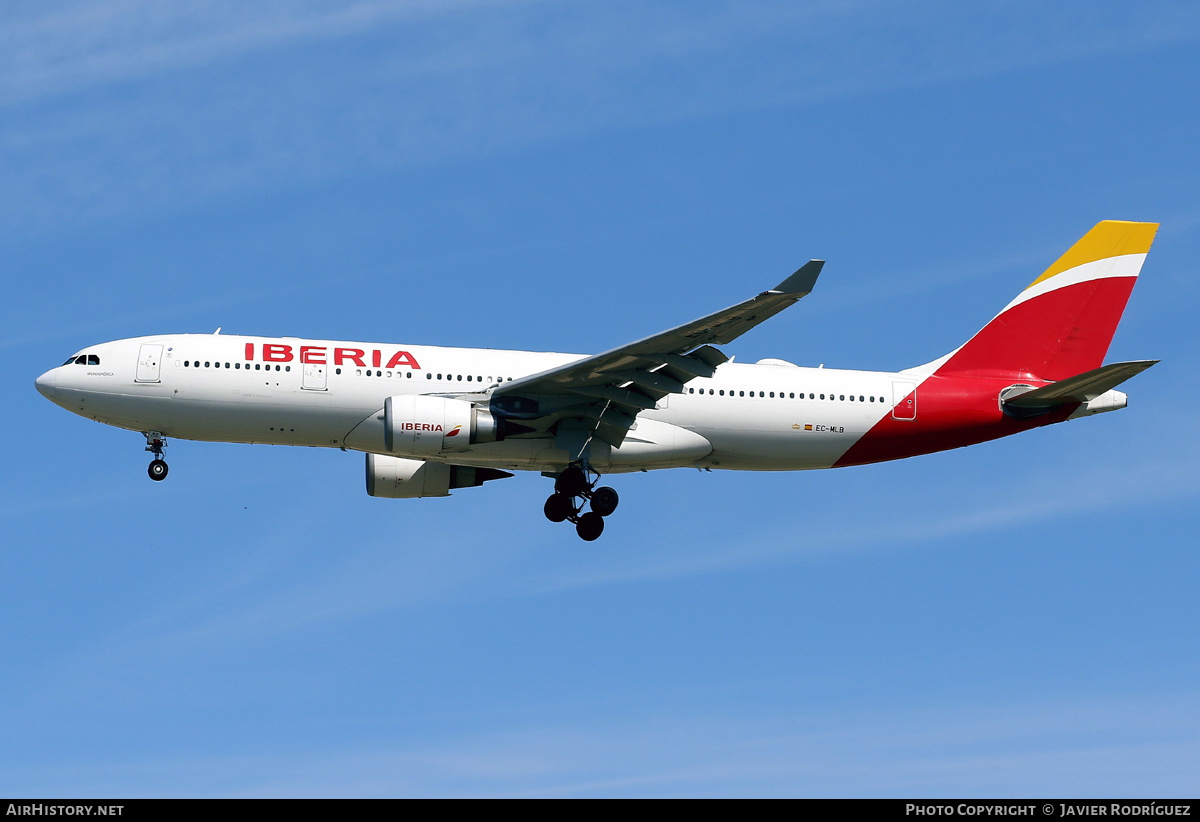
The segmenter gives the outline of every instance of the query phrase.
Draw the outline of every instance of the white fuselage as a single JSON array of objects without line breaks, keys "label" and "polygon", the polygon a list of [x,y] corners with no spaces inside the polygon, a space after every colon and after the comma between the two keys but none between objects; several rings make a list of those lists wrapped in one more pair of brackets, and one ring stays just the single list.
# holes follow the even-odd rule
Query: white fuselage
[{"label": "white fuselage", "polygon": [[[82,416],[123,428],[191,440],[331,447],[385,454],[383,411],[386,398],[414,394],[461,396],[485,401],[490,387],[580,359],[582,355],[254,337],[188,334],[136,338],[92,346],[80,353],[95,357],[96,364],[68,362],[39,378],[38,388],[57,404]],[[683,394],[668,395],[653,409],[642,412],[619,449],[599,448],[592,460],[600,470],[614,472],[685,466],[748,470],[792,470],[830,467],[865,433],[890,414],[922,378],[907,374],[804,368],[779,364],[723,364],[712,377],[689,380]],[[501,469],[556,471],[572,459],[550,436],[525,435],[422,458]]]}]

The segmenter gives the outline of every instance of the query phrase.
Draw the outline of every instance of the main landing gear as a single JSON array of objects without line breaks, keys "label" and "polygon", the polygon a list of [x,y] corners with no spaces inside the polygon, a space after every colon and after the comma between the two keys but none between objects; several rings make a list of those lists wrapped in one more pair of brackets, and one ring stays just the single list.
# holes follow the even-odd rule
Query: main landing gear
[{"label": "main landing gear", "polygon": [[168,443],[160,432],[143,432],[147,442],[146,451],[154,454],[155,458],[148,467],[148,476],[155,481],[160,481],[166,478],[168,471],[168,466],[163,457],[163,450]]},{"label": "main landing gear", "polygon": [[[600,536],[604,528],[604,519],[616,510],[619,500],[617,492],[611,487],[594,487],[600,476],[597,472],[594,480],[590,479],[591,470],[573,462],[555,479],[555,492],[545,501],[544,514],[552,523],[567,520],[575,524],[578,535],[585,541],[593,541]],[[585,501],[590,503],[590,511],[582,513]]]}]

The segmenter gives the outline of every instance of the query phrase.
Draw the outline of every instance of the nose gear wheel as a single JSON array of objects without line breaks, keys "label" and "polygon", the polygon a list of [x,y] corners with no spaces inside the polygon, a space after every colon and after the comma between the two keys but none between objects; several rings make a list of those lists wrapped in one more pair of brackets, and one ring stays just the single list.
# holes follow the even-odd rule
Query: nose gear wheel
[{"label": "nose gear wheel", "polygon": [[143,433],[147,443],[145,451],[152,453],[154,457],[147,470],[149,477],[156,482],[165,479],[168,473],[168,466],[163,457],[163,450],[167,445],[166,439],[160,432],[152,431]]}]

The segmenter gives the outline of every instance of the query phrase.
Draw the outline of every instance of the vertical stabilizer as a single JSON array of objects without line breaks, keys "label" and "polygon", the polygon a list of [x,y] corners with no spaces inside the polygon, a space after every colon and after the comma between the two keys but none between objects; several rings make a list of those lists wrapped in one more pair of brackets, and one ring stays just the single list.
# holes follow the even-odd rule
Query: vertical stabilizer
[{"label": "vertical stabilizer", "polygon": [[1116,221],[1103,221],[1094,227],[965,344],[938,364],[935,373],[942,376],[994,376],[1055,381],[1100,368],[1159,224]]}]

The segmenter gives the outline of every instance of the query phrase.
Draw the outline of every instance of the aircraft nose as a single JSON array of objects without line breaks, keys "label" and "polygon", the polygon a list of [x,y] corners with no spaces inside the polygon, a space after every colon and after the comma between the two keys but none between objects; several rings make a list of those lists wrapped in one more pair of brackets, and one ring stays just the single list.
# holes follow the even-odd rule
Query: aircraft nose
[{"label": "aircraft nose", "polygon": [[57,369],[53,369],[36,378],[36,389],[47,399],[54,400],[57,394]]}]

